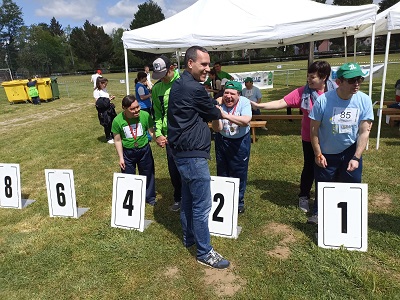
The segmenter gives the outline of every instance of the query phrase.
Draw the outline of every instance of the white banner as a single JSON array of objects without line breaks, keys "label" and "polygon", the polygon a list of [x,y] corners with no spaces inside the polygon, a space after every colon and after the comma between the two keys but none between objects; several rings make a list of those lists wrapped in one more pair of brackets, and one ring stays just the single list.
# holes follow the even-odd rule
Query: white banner
[{"label": "white banner", "polygon": [[[384,64],[377,64],[373,66],[373,78],[381,78],[383,75],[383,68]],[[364,76],[365,80],[365,81],[369,81],[370,73],[370,65],[360,65],[361,68],[363,73],[367,75]],[[336,71],[341,67],[339,66],[335,66],[331,67],[331,74],[330,78],[333,80],[336,80],[337,78]]]},{"label": "white banner", "polygon": [[253,80],[253,85],[259,88],[260,89],[264,89],[273,88],[273,83],[274,71],[255,71],[253,72],[229,73],[231,74],[235,81],[243,82],[242,83],[243,88],[245,88],[244,80],[248,77],[251,77]]}]

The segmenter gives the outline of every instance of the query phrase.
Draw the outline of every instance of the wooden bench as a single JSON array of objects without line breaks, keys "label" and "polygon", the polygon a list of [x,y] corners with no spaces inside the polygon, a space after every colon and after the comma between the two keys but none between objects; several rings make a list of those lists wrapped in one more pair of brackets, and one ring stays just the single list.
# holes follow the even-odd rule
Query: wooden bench
[{"label": "wooden bench", "polygon": [[[399,115],[400,113],[400,109],[394,108],[382,108],[382,115]],[[379,108],[377,111],[377,117],[379,114]]]},{"label": "wooden bench", "polygon": [[[252,121],[254,120],[250,121],[250,127],[251,131],[252,141],[254,144],[256,141],[256,135],[255,128],[261,128],[265,127],[267,122],[265,121]],[[212,122],[208,123],[209,128],[212,128]]]},{"label": "wooden bench", "polygon": [[261,121],[276,120],[285,120],[302,119],[303,117],[303,115],[290,115],[274,114],[270,114],[266,115],[265,114],[261,115],[253,115],[252,117],[252,121],[256,121],[257,120]]},{"label": "wooden bench", "polygon": [[386,122],[390,127],[394,127],[396,122],[400,122],[400,114],[396,114],[398,115],[386,115]]}]

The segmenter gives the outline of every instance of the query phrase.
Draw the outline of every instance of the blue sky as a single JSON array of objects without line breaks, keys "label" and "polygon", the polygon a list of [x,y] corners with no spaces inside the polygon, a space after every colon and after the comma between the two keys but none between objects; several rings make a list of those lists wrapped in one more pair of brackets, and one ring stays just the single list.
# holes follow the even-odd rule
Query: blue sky
[{"label": "blue sky", "polygon": [[[113,28],[128,28],[131,21],[138,8],[138,4],[142,4],[146,0],[13,0],[22,9],[25,25],[37,24],[43,22],[49,24],[53,15],[64,28],[68,25],[72,27],[82,27],[86,19],[97,26],[103,26],[106,33],[111,33]],[[154,0],[161,8],[166,18],[167,18],[183,10],[197,1],[195,0]],[[381,0],[374,0],[374,3],[379,3]],[[328,0],[327,3],[332,3],[333,0]]]},{"label": "blue sky", "polygon": [[[97,26],[103,26],[106,33],[111,33],[113,28],[129,28],[129,25],[138,9],[138,5],[144,3],[146,0],[13,0],[22,9],[24,22],[27,26],[43,22],[49,24],[53,15],[59,23],[65,28],[68,24],[72,27],[82,27],[86,19]],[[171,16],[195,3],[197,0],[154,0],[161,8],[166,18]]]}]

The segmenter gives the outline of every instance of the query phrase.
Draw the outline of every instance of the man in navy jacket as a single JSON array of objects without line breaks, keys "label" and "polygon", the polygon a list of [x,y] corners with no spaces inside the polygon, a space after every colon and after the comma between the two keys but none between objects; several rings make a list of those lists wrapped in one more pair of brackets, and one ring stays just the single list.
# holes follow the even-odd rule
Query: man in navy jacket
[{"label": "man in navy jacket", "polygon": [[197,246],[197,261],[210,267],[221,269],[229,267],[229,262],[213,249],[211,245],[208,224],[208,218],[211,208],[210,174],[207,160],[210,159],[211,135],[207,122],[221,118],[221,112],[208,95],[204,87],[200,82],[204,82],[209,71],[210,58],[206,49],[198,46],[192,46],[186,51],[185,60],[186,71],[172,85],[168,110],[168,142],[172,150],[175,162],[181,176],[182,183],[181,220],[183,231],[183,242],[186,247]]}]

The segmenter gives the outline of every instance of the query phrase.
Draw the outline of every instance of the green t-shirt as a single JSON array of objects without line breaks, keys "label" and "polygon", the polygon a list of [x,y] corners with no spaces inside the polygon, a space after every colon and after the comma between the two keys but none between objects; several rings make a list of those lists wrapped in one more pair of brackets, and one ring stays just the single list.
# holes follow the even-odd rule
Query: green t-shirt
[{"label": "green t-shirt", "polygon": [[[112,125],[112,130],[113,134],[119,134],[121,137],[123,147],[128,149],[137,148],[142,148],[148,144],[148,138],[147,133],[148,129],[153,127],[154,124],[152,119],[149,114],[145,111],[140,111],[138,118],[132,118],[127,120],[123,112],[119,113],[114,119]],[[129,130],[128,120],[131,127]],[[136,140],[134,137],[136,134]],[[137,143],[137,146],[134,144]]]},{"label": "green t-shirt", "polygon": [[[234,78],[228,73],[223,71],[221,71],[217,73],[217,77],[221,80],[225,78],[229,80],[233,80],[230,78]],[[206,85],[210,86],[211,84],[211,79],[209,76],[208,78],[204,83],[204,85]]]},{"label": "green t-shirt", "polygon": [[156,137],[163,136],[167,136],[167,115],[169,98],[170,90],[174,81],[180,77],[179,72],[176,70],[173,77],[169,83],[165,83],[162,81],[157,82],[152,89],[152,96],[153,106],[155,118],[155,124],[156,128],[155,133]]}]

